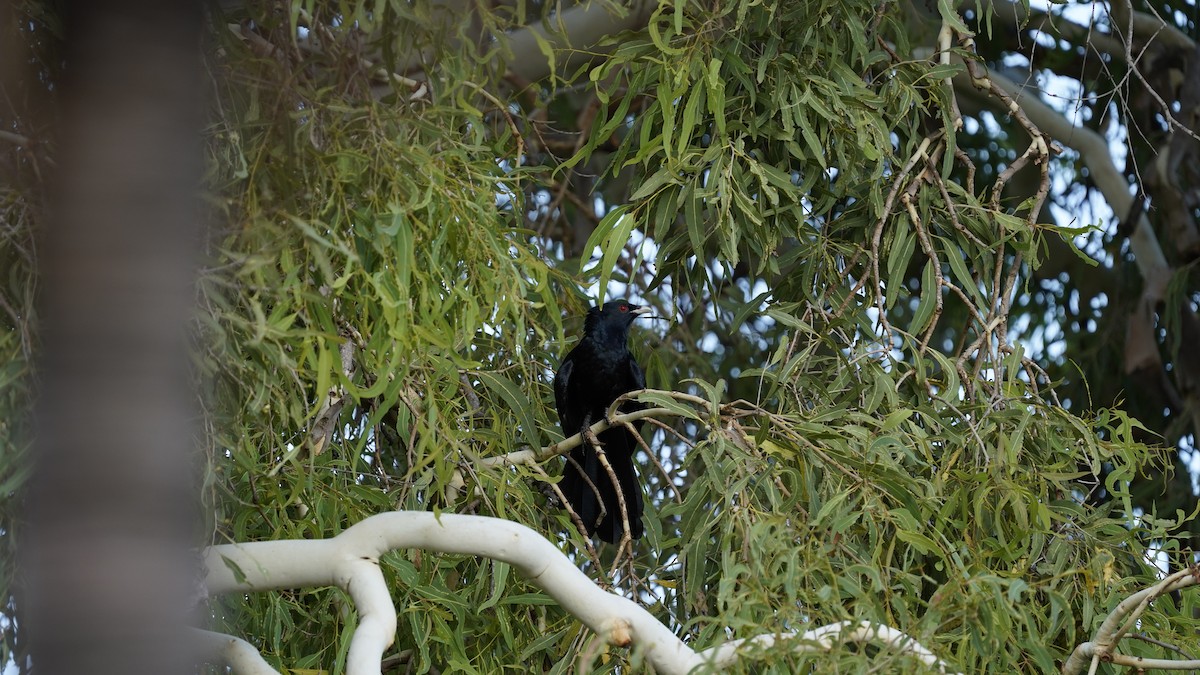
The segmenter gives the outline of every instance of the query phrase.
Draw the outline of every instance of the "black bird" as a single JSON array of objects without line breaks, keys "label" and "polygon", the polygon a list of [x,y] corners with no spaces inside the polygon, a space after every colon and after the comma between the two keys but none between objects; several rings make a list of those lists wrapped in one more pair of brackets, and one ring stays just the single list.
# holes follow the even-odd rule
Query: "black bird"
[{"label": "black bird", "polygon": [[[590,309],[585,320],[583,339],[565,357],[555,377],[555,401],[563,433],[568,438],[605,418],[606,411],[616,398],[628,392],[645,388],[644,373],[628,350],[627,341],[630,327],[634,320],[651,312],[652,308],[636,305],[621,298]],[[588,536],[596,535],[606,542],[617,543],[621,538],[623,530],[620,503],[610,475],[602,465],[594,448],[585,438],[583,444],[572,451],[560,486],[566,500],[582,521]],[[624,499],[631,537],[638,540],[642,535],[642,493],[633,463],[638,441],[626,427],[618,426],[597,435]],[[646,407],[635,400],[620,405],[619,412],[632,412]],[[640,430],[640,421],[633,424]]]}]

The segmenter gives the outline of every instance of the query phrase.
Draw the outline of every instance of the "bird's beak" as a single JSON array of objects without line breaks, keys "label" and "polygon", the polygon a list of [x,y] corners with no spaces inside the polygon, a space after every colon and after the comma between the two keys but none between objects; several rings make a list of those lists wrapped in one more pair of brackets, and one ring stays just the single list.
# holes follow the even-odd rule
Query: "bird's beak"
[{"label": "bird's beak", "polygon": [[632,313],[640,317],[645,316],[650,314],[654,311],[652,307],[648,306],[638,306],[637,308],[632,310]]}]

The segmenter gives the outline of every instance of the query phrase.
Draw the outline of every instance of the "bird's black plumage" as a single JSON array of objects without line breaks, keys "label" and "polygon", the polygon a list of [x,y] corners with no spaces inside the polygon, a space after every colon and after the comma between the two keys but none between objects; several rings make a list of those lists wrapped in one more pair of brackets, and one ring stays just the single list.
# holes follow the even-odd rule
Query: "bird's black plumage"
[{"label": "bird's black plumage", "polygon": [[[605,418],[606,410],[618,396],[645,387],[644,374],[628,349],[627,340],[632,321],[652,311],[624,300],[615,300],[590,309],[585,321],[584,337],[564,359],[555,377],[555,399],[563,434],[568,437]],[[586,440],[572,451],[564,471],[561,489],[568,503],[580,517],[588,534],[613,543],[620,541],[623,531],[620,503],[610,475],[600,462],[596,451]],[[626,428],[617,426],[597,435],[624,497],[631,538],[642,537],[642,493],[632,459],[638,447],[637,438]],[[620,412],[636,411],[645,407],[636,401],[622,403]]]}]

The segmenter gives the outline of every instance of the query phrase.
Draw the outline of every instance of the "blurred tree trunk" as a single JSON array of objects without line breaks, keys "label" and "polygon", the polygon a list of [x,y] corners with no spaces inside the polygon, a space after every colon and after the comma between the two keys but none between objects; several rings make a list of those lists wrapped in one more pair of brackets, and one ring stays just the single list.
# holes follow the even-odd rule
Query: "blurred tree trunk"
[{"label": "blurred tree trunk", "polygon": [[197,2],[88,1],[66,6],[65,77],[61,91],[60,166],[45,232],[42,383],[37,409],[36,466],[27,499],[28,537],[23,553],[26,611],[22,616],[37,673],[187,673],[189,663],[182,639],[192,581],[187,560],[194,488],[188,465],[194,442],[185,332],[189,312],[198,226],[200,10]]}]

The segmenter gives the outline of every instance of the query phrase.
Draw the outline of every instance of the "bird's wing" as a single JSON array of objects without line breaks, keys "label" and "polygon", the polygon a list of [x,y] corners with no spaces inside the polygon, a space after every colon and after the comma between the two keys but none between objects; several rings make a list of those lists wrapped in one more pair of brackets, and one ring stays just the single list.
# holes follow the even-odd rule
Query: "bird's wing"
[{"label": "bird's wing", "polygon": [[569,396],[569,382],[574,365],[573,354],[568,354],[560,366],[555,376],[554,385],[555,401],[560,423],[563,433],[569,436],[572,432],[568,431],[578,422],[572,424],[568,417],[571,411]]},{"label": "bird's wing", "polygon": [[[639,365],[631,355],[628,359],[629,381],[630,387],[625,391],[632,391],[646,388],[645,376]],[[635,400],[631,400],[622,404],[620,408],[620,412],[630,412],[645,409],[645,404]],[[641,428],[642,420],[635,422],[635,426]]]},{"label": "bird's wing", "polygon": [[639,365],[631,355],[628,360],[630,375],[633,386],[631,390],[645,389],[646,387],[645,375]]}]

